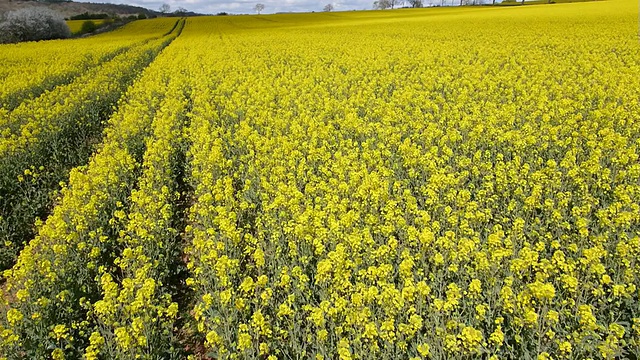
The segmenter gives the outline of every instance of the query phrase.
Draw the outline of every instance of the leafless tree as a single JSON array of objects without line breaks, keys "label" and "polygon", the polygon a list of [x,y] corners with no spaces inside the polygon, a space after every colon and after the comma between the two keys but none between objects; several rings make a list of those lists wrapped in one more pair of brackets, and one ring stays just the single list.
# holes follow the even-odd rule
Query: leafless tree
[{"label": "leafless tree", "polygon": [[164,3],[160,6],[159,11],[164,14],[168,14],[171,10],[170,4]]},{"label": "leafless tree", "polygon": [[264,4],[260,3],[259,3],[255,5],[254,10],[259,14],[264,10],[265,6]]},{"label": "leafless tree", "polygon": [[391,0],[376,0],[375,2],[374,0],[373,7],[375,9],[384,10],[390,8],[391,8]]},{"label": "leafless tree", "polygon": [[182,7],[177,7],[179,8],[174,11],[175,16],[176,15],[180,15],[179,16],[185,15],[188,11],[186,8]]},{"label": "leafless tree", "polygon": [[408,0],[409,4],[414,8],[419,8],[423,7],[423,3],[422,0]]},{"label": "leafless tree", "polygon": [[325,5],[323,9],[326,12],[330,12],[334,10],[334,8],[333,4],[329,3],[330,4]]}]

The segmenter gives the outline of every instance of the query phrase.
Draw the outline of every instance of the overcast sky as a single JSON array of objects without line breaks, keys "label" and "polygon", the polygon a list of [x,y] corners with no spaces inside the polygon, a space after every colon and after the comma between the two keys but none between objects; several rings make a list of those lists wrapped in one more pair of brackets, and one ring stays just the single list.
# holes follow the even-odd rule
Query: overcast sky
[{"label": "overcast sky", "polygon": [[171,6],[172,11],[180,7],[199,13],[214,14],[221,12],[236,13],[255,13],[253,9],[257,3],[261,3],[265,5],[265,9],[262,13],[291,12],[300,12],[321,11],[327,3],[332,3],[336,11],[371,9],[374,0],[319,0],[315,1],[311,0],[164,0],[76,0],[86,2],[103,2],[119,4],[124,3],[130,5],[134,5],[143,7],[157,11],[164,2]]}]

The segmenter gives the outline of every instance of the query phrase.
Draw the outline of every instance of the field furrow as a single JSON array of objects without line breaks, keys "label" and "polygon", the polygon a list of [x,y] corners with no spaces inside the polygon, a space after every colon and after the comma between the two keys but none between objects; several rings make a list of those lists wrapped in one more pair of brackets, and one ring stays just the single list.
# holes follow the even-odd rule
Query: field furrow
[{"label": "field furrow", "polygon": [[175,292],[170,283],[171,277],[177,276],[180,248],[179,234],[181,222],[176,218],[180,196],[181,169],[184,165],[185,138],[183,132],[187,120],[185,113],[189,106],[188,87],[180,73],[175,72],[167,85],[166,95],[151,125],[153,133],[146,139],[146,149],[137,188],[131,192],[129,210],[124,221],[123,229],[118,238],[119,257],[115,259],[113,272],[105,272],[100,279],[102,298],[93,305],[92,312],[98,320],[98,330],[92,335],[91,342],[85,353],[87,358],[126,359],[136,359],[154,354],[166,359],[179,357],[178,340],[174,335],[179,308],[172,298]]}]

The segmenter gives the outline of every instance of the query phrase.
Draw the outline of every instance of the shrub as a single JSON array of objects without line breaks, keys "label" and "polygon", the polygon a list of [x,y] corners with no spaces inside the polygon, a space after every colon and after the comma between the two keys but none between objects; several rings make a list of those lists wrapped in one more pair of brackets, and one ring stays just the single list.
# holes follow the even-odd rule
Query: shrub
[{"label": "shrub", "polygon": [[67,38],[71,36],[71,32],[62,15],[52,10],[45,8],[23,8],[8,13],[5,20],[0,25],[0,42],[10,42],[33,41],[63,38]]},{"label": "shrub", "polygon": [[81,33],[84,34],[91,33],[95,31],[98,27],[93,21],[89,20],[83,22],[81,29]]}]

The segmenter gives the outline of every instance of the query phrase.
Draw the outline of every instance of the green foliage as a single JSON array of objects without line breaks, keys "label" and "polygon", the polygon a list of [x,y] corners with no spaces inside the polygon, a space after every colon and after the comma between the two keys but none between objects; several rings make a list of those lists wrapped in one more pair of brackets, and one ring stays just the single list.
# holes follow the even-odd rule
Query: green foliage
[{"label": "green foliage", "polygon": [[87,20],[82,24],[81,31],[80,33],[83,34],[91,33],[98,29],[98,27],[93,21],[89,20]]},{"label": "green foliage", "polygon": [[109,15],[105,13],[90,13],[86,12],[81,14],[72,16],[68,19],[73,20],[91,20],[104,19],[108,19]]}]

